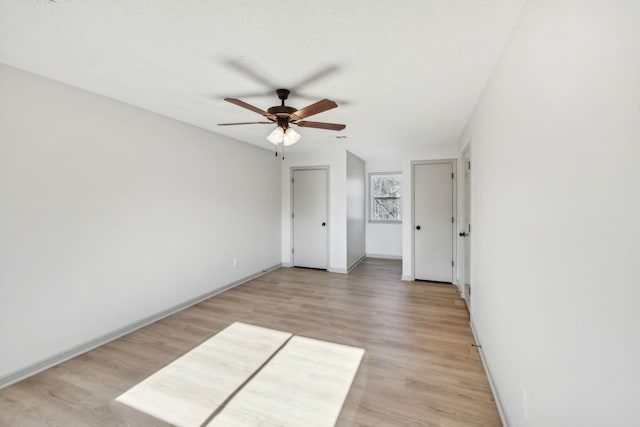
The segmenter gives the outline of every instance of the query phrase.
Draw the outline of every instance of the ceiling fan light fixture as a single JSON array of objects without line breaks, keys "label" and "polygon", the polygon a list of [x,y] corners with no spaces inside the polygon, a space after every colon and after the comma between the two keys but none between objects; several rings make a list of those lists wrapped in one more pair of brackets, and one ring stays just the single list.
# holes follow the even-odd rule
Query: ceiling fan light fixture
[{"label": "ceiling fan light fixture", "polygon": [[284,130],[279,126],[277,126],[266,138],[268,141],[275,145],[277,145],[283,142],[285,134]]},{"label": "ceiling fan light fixture", "polygon": [[300,140],[301,136],[301,135],[292,128],[288,128],[284,133],[283,142],[285,146],[289,146],[294,144]]}]

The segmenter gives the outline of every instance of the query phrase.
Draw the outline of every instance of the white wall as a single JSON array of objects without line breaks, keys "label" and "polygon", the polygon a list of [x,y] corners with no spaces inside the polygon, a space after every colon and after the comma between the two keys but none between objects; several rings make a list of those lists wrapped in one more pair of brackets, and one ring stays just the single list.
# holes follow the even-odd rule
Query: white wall
[{"label": "white wall", "polygon": [[413,195],[412,178],[412,162],[416,161],[429,160],[454,159],[458,157],[458,146],[455,144],[432,144],[428,145],[423,145],[407,147],[403,152],[402,168],[403,178],[403,199],[402,204],[403,212],[402,235],[402,258],[403,262],[402,275],[402,280],[414,280],[414,276],[413,253],[414,249],[413,236],[413,212],[412,199]]},{"label": "white wall", "polygon": [[365,226],[366,222],[365,207],[365,162],[358,157],[347,151],[346,156],[347,213],[347,264],[348,268],[353,267],[356,262],[365,256],[366,244]]},{"label": "white wall", "polygon": [[377,258],[402,259],[402,223],[367,223],[367,256]]},{"label": "white wall", "polygon": [[[366,256],[401,259],[402,255],[402,223],[374,223],[367,221],[366,228]],[[370,202],[370,185],[369,174],[380,172],[384,173],[393,172],[401,173],[402,165],[402,151],[400,150],[381,152],[380,155],[373,157],[371,156],[367,157],[366,165],[367,173],[366,212],[367,218],[369,218]],[[402,193],[405,198],[404,178],[403,176]]]},{"label": "white wall", "polygon": [[329,178],[330,182],[329,195],[329,209],[330,213],[329,224],[329,271],[347,273],[347,200],[346,155],[344,150],[337,150],[328,152],[287,153],[284,160],[278,160],[282,167],[281,180],[281,219],[282,237],[281,246],[282,250],[281,255],[282,265],[291,266],[291,167],[317,166],[329,166]]},{"label": "white wall", "polygon": [[[279,263],[280,241],[280,163],[270,152],[99,96],[0,65],[0,266],[0,378],[5,375]],[[236,269],[231,264],[236,256],[239,262]]]},{"label": "white wall", "polygon": [[[472,316],[484,354],[512,426],[640,426],[639,398],[640,361],[640,287],[638,277],[640,219],[640,54],[640,2],[617,0],[563,1],[533,0],[526,2],[521,17],[460,141],[472,143]],[[528,396],[526,416],[523,409],[521,386]]]}]

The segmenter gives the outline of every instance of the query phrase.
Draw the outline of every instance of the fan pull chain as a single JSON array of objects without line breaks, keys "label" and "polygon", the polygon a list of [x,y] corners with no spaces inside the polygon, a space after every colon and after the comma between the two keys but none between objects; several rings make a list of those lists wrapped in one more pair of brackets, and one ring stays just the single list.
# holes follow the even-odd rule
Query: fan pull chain
[{"label": "fan pull chain", "polygon": [[284,146],[285,147],[283,143],[282,154],[282,160],[285,160],[285,150]]}]

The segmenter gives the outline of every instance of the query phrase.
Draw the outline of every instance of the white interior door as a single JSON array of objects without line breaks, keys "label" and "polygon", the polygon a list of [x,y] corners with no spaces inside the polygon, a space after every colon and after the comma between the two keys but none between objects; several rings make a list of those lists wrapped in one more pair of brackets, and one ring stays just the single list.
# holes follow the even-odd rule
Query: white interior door
[{"label": "white interior door", "polygon": [[471,215],[471,161],[469,157],[465,157],[464,162],[464,229],[459,235],[464,238],[464,297],[470,311],[470,286],[470,276],[471,254],[470,250],[471,236],[470,213]]},{"label": "white interior door", "polygon": [[453,216],[453,163],[442,163],[414,164],[414,230],[415,278],[421,280],[439,281],[452,283],[453,277]]},{"label": "white interior door", "polygon": [[327,182],[328,173],[327,169],[307,169],[303,170],[293,170],[292,179],[293,213],[293,246],[292,257],[294,266],[314,268],[327,269],[328,241],[328,224],[327,197],[328,193]]}]

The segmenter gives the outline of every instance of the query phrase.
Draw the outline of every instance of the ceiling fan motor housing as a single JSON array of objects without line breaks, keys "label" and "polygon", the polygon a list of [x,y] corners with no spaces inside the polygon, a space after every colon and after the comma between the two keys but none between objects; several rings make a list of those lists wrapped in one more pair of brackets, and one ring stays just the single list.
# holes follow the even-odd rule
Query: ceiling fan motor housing
[{"label": "ceiling fan motor housing", "polygon": [[279,115],[277,116],[283,115],[287,116],[297,111],[297,109],[292,107],[286,106],[282,105],[284,106],[277,106],[271,107],[267,110],[269,113]]},{"label": "ceiling fan motor housing", "polygon": [[275,106],[271,107],[267,110],[268,113],[277,115],[280,118],[288,118],[290,114],[294,113],[298,109],[291,107],[283,105],[288,98],[290,91],[287,89],[277,89],[276,92],[278,96],[281,101],[281,106]]}]

